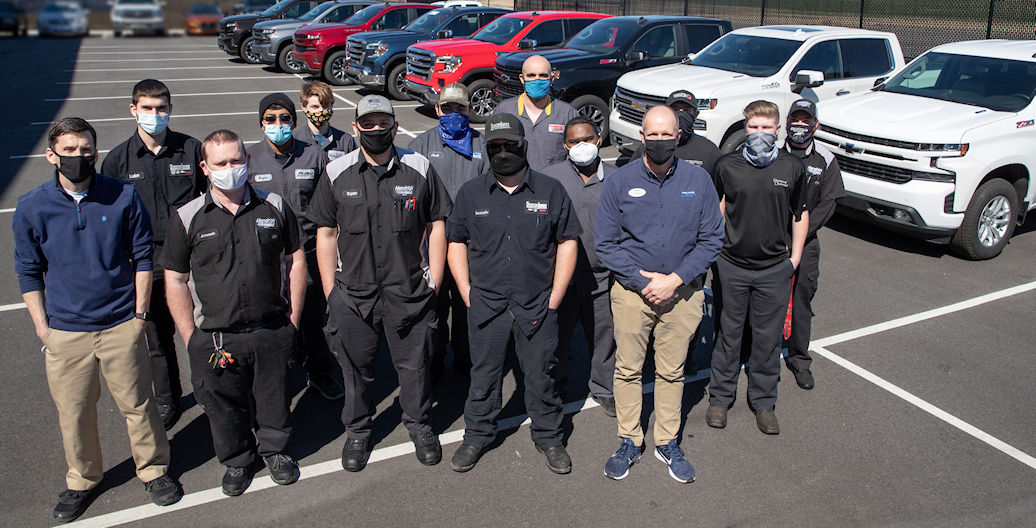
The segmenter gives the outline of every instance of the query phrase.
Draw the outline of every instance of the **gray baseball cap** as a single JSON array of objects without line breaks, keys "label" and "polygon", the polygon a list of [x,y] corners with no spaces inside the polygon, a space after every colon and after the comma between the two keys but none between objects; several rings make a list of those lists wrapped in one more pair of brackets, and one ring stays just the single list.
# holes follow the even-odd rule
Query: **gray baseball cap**
[{"label": "gray baseball cap", "polygon": [[450,103],[457,103],[465,106],[469,106],[469,97],[467,87],[460,83],[451,83],[444,87],[439,97],[437,104],[441,106]]},{"label": "gray baseball cap", "polygon": [[394,111],[390,102],[386,97],[379,95],[367,95],[360,100],[356,108],[356,119],[368,114],[375,113],[384,113],[390,115],[395,116]]}]

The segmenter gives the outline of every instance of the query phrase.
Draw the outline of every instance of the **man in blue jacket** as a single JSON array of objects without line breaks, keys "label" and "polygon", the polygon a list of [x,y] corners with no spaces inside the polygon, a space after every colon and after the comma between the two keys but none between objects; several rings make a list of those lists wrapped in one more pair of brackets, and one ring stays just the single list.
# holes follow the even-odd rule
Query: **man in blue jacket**
[{"label": "man in blue jacket", "polygon": [[153,396],[151,364],[144,336],[152,282],[152,227],[143,202],[130,184],[95,173],[96,132],[85,120],[67,117],[53,124],[48,133],[47,160],[57,167],[53,179],[20,197],[12,222],[15,240],[15,267],[23,297],[39,338],[44,342],[46,375],[57,409],[68,469],[66,487],[53,511],[54,520],[69,522],[83,513],[89,493],[103,477],[96,407],[100,394],[99,371],[103,373],[112,396],[126,420],[136,472],[156,505],[170,505],[183,496],[179,484],[167,475],[170,448]]}]

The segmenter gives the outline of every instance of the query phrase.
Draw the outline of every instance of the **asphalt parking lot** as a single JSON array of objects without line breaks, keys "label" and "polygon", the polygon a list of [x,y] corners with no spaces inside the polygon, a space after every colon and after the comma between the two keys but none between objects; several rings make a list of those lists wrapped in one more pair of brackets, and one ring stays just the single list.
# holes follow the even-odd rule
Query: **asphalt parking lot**
[{"label": "asphalt parking lot", "polygon": [[[382,357],[371,463],[361,474],[341,471],[340,452],[345,440],[339,418],[342,402],[329,402],[306,390],[300,373],[295,380],[295,438],[289,452],[302,466],[302,481],[279,488],[261,470],[245,496],[225,498],[219,488],[223,469],[214,458],[207,422],[185,386],[189,408],[171,433],[172,469],[188,493],[178,505],[162,508],[152,505],[134,473],[123,421],[106,389],[99,405],[106,476],[79,525],[86,526],[591,526],[668,525],[707,526],[1032,526],[1036,517],[1036,414],[1033,307],[1036,298],[1036,219],[1020,227],[1001,257],[985,262],[965,262],[941,247],[904,238],[837,216],[822,233],[821,286],[815,302],[814,337],[816,389],[800,391],[789,372],[781,381],[777,413],[782,425],[780,436],[763,436],[745,404],[744,380],[727,429],[710,429],[704,420],[710,342],[699,345],[693,356],[700,370],[686,383],[682,447],[697,471],[697,482],[681,485],[669,478],[665,466],[647,454],[620,483],[603,477],[603,464],[617,446],[615,423],[585,398],[586,360],[573,359],[574,378],[567,397],[566,442],[575,467],[570,475],[551,474],[530,441],[513,372],[506,376],[500,440],[471,473],[455,474],[447,464],[461,438],[466,379],[449,368],[435,390],[433,426],[444,444],[444,463],[428,469],[414,459],[406,430],[400,425],[394,372]],[[301,78],[242,63],[217,50],[214,38],[91,38],[79,40],[1,39],[0,56],[6,69],[0,91],[6,126],[0,128],[0,224],[9,225],[19,196],[53,177],[44,157],[46,125],[59,117],[82,116],[97,128],[100,151],[108,150],[134,133],[128,109],[132,84],[149,76],[166,82],[174,94],[171,128],[201,138],[217,128],[235,129],[249,144],[263,138],[257,120],[258,101],[268,92],[283,91],[297,101]],[[56,414],[47,386],[39,342],[23,307],[11,261],[12,234],[0,229],[0,250],[8,271],[0,274],[0,335],[4,344],[0,392],[0,526],[47,526],[66,472]],[[399,146],[435,124],[434,112],[411,101],[397,104]],[[348,130],[355,104],[365,91],[337,87],[334,125]],[[601,157],[616,158],[615,149],[607,148]]]}]

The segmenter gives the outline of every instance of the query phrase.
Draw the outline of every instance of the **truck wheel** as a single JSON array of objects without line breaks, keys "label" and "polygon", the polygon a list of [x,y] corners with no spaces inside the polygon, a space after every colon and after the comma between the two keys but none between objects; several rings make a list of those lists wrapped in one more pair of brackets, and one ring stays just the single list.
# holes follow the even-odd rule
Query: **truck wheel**
[{"label": "truck wheel", "polygon": [[353,84],[352,80],[346,72],[346,67],[348,60],[348,52],[345,50],[341,50],[330,55],[324,64],[323,71],[325,79],[332,85],[343,86]]},{"label": "truck wheel", "polygon": [[405,92],[406,65],[405,62],[394,67],[386,78],[386,87],[387,91],[392,98],[401,101],[406,101],[412,98]]},{"label": "truck wheel", "polygon": [[747,135],[743,128],[731,134],[722,144],[721,149],[720,147],[721,154],[727,154],[742,149],[746,141]]},{"label": "truck wheel", "polygon": [[470,105],[470,122],[478,124],[483,123],[491,116],[496,106],[496,102],[493,95],[494,80],[482,79],[473,82],[468,86]]},{"label": "truck wheel", "polygon": [[1002,179],[993,179],[980,186],[976,191],[967,209],[961,226],[956,232],[950,242],[951,249],[960,256],[973,260],[983,260],[990,259],[999,255],[1013,234],[1018,201],[1015,189],[1011,184]]},{"label": "truck wheel", "polygon": [[253,49],[254,37],[250,36],[243,40],[239,46],[239,57],[249,64],[258,64],[262,62],[261,57],[257,55]]},{"label": "truck wheel", "polygon": [[575,99],[571,104],[577,111],[580,116],[588,118],[593,121],[600,131],[602,139],[602,145],[608,142],[609,134],[609,126],[608,119],[609,109],[607,104],[601,98],[591,95],[584,95]]},{"label": "truck wheel", "polygon": [[302,65],[292,57],[291,53],[294,47],[291,43],[283,47],[278,54],[277,61],[278,67],[283,71],[290,74],[295,74],[302,73]]}]

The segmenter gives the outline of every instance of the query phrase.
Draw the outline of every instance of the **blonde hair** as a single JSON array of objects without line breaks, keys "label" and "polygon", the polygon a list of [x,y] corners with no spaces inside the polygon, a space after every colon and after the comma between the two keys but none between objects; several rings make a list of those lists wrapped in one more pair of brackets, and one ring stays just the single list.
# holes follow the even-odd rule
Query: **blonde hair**
[{"label": "blonde hair", "polygon": [[743,112],[746,121],[754,117],[759,117],[770,118],[776,123],[780,123],[780,115],[778,106],[774,103],[762,100],[757,100],[746,106]]},{"label": "blonde hair", "polygon": [[323,106],[330,106],[334,101],[334,97],[329,85],[321,81],[308,81],[303,83],[300,92],[301,105],[306,106],[308,103],[308,99],[313,96],[317,96],[319,103]]},{"label": "blonde hair", "polygon": [[213,132],[206,137],[202,143],[201,148],[202,157],[203,161],[207,161],[207,147],[210,145],[220,145],[233,142],[237,143],[242,153],[246,152],[245,151],[243,143],[237,134],[229,130],[222,129]]}]

